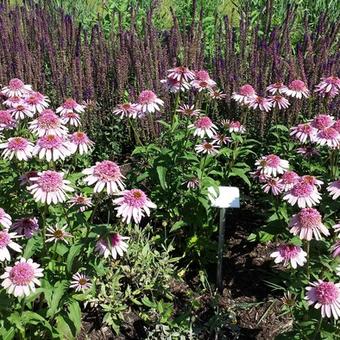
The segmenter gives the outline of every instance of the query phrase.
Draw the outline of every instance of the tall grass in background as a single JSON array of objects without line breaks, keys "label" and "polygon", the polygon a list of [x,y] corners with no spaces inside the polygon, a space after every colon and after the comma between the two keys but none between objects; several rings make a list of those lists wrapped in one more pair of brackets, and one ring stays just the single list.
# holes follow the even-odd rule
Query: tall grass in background
[{"label": "tall grass in background", "polygon": [[[339,73],[339,23],[334,20],[334,13],[326,6],[335,6],[332,0],[324,4],[326,13],[320,12],[318,18],[312,13],[324,2],[317,2],[307,10],[301,3],[289,6],[285,0],[273,1],[232,2],[227,1],[207,0],[202,8],[196,0],[189,3],[176,0],[130,2],[136,6],[129,6],[129,1],[65,1],[55,0],[38,3],[29,0],[21,6],[15,6],[3,0],[0,15],[0,82],[5,83],[12,77],[20,77],[59,102],[70,95],[78,100],[91,100],[93,110],[88,111],[87,123],[104,139],[101,126],[114,125],[121,132],[119,125],[113,124],[111,110],[117,103],[127,99],[127,92],[133,101],[142,89],[152,89],[164,97],[168,106],[170,99],[159,83],[169,66],[184,64],[193,69],[207,68],[227,95],[227,100],[220,102],[218,111],[221,116],[237,118],[247,113],[238,109],[230,100],[231,93],[245,82],[252,83],[260,94],[266,85],[279,80],[287,82],[300,77],[312,89],[320,77]],[[281,123],[294,122],[300,113],[310,115],[324,110],[337,116],[337,100],[331,103],[307,101],[302,104],[293,106],[278,118]],[[268,113],[259,120],[253,114],[248,122],[249,128],[265,130],[274,118]],[[143,130],[147,138],[158,129],[146,122]],[[110,139],[113,133],[110,129],[104,144]],[[296,26],[300,31],[300,36],[296,35]]]}]

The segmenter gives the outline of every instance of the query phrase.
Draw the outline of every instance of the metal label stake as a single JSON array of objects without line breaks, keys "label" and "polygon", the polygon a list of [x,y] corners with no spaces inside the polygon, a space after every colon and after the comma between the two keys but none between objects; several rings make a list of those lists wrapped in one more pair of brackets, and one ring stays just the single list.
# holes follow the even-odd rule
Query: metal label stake
[{"label": "metal label stake", "polygon": [[218,193],[213,186],[208,188],[209,193],[209,197],[212,206],[220,209],[219,224],[218,252],[217,255],[217,272],[216,281],[219,292],[222,293],[223,289],[223,254],[225,239],[226,217],[226,208],[240,208],[240,197],[239,188],[235,187],[226,187],[222,186],[218,188]]}]

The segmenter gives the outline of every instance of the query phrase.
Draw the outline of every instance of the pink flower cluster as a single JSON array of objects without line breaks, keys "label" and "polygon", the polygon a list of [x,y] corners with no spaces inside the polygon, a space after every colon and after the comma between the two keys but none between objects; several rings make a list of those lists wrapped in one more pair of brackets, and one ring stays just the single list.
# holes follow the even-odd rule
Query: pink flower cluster
[{"label": "pink flower cluster", "polygon": [[325,114],[319,114],[312,120],[306,123],[302,123],[295,126],[291,128],[290,134],[294,139],[298,140],[302,143],[313,143],[322,146],[327,146],[330,148],[340,148],[340,119],[336,120],[332,116]]},{"label": "pink flower cluster", "polygon": [[[16,126],[20,127],[20,122],[28,118],[35,118],[27,124],[29,129],[38,139],[34,142],[23,136],[19,136],[8,138],[8,140],[0,143],[0,149],[4,149],[1,154],[5,159],[11,159],[15,158],[20,161],[26,161],[35,156],[40,159],[44,159],[49,162],[64,159],[77,151],[81,154],[89,152],[94,143],[89,139],[85,133],[79,131],[69,135],[69,126],[79,126],[80,122],[79,113],[84,112],[84,105],[79,104],[73,99],[68,99],[59,107],[54,111],[48,108],[50,102],[48,98],[41,93],[33,91],[31,85],[26,85],[19,79],[14,79],[10,80],[9,85],[2,88],[1,94],[8,98],[2,103],[8,108],[0,111],[0,129],[4,130],[8,129],[12,129]],[[74,117],[71,120],[70,115]]]},{"label": "pink flower cluster", "polygon": [[[250,108],[268,112],[272,109],[277,107],[279,109],[286,109],[289,107],[290,103],[285,96],[298,99],[307,98],[310,96],[310,92],[305,82],[299,79],[292,80],[287,87],[280,81],[269,85],[265,90],[269,93],[268,97],[258,95],[252,85],[246,84],[240,87],[237,91],[233,92],[232,97],[235,101]],[[316,86],[315,92],[323,96],[327,96],[332,98],[339,94],[340,90],[340,78],[333,76],[328,76],[330,77],[321,78],[321,82]]]}]

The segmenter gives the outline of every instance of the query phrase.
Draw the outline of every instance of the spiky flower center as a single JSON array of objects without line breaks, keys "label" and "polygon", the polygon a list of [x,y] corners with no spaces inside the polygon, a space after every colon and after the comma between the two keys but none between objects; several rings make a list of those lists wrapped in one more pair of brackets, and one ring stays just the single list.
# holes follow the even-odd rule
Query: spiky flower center
[{"label": "spiky flower center", "polygon": [[331,140],[335,140],[339,138],[339,132],[333,128],[331,127],[327,127],[329,128],[324,128],[323,130],[319,132],[319,137],[323,139]]},{"label": "spiky flower center", "polygon": [[46,129],[50,129],[58,127],[60,123],[59,118],[59,117],[52,112],[48,112],[43,114],[38,117],[38,123],[40,128]]},{"label": "spiky flower center", "polygon": [[239,91],[240,95],[245,96],[253,96],[255,94],[255,90],[254,89],[251,85],[247,84],[246,84],[242,86],[241,86]]},{"label": "spiky flower center", "polygon": [[299,254],[300,250],[300,248],[296,246],[292,245],[283,245],[279,247],[279,252],[282,257],[287,260],[289,260],[295,257]]},{"label": "spiky flower center", "polygon": [[156,94],[152,91],[150,90],[145,90],[141,92],[138,99],[138,102],[143,105],[144,104],[150,104],[154,102],[157,98]]},{"label": "spiky flower center", "polygon": [[111,161],[103,161],[101,162],[95,166],[94,171],[94,175],[98,177],[102,180],[116,180],[120,178],[121,174],[119,166],[115,163]]},{"label": "spiky flower center", "polygon": [[9,244],[11,239],[9,234],[7,233],[9,232],[4,231],[0,231],[0,248],[4,248],[5,247]]},{"label": "spiky flower center", "polygon": [[28,142],[25,138],[19,137],[13,137],[15,138],[11,138],[8,142],[8,149],[13,151],[24,150],[28,146]]},{"label": "spiky flower center", "polygon": [[291,191],[294,196],[299,197],[308,197],[312,194],[314,190],[314,186],[309,184],[309,183],[304,182],[300,182],[296,184],[295,184]]},{"label": "spiky flower center", "polygon": [[199,119],[195,122],[195,127],[197,128],[204,129],[208,129],[212,127],[212,122],[210,118],[208,117],[203,117]]},{"label": "spiky flower center", "polygon": [[39,146],[43,148],[48,149],[58,148],[63,145],[63,140],[61,137],[54,135],[48,135],[40,138],[39,137],[38,144]]},{"label": "spiky flower center", "polygon": [[12,90],[20,90],[24,85],[24,84],[20,79],[16,78],[9,80],[9,88]]},{"label": "spiky flower center", "polygon": [[76,101],[71,98],[69,98],[63,103],[63,107],[64,109],[68,109],[70,110],[75,109],[77,105]]},{"label": "spiky flower center", "polygon": [[128,205],[136,208],[140,208],[144,206],[146,202],[147,198],[145,194],[142,190],[137,189],[133,189],[128,191],[124,194],[124,203],[128,204]]},{"label": "spiky flower center", "polygon": [[57,172],[50,170],[43,172],[38,181],[38,183],[41,189],[45,192],[54,192],[61,188],[63,184],[63,179],[62,175]]},{"label": "spiky flower center", "polygon": [[304,82],[300,80],[293,80],[290,84],[289,86],[291,90],[297,91],[301,91],[305,90],[306,87]]},{"label": "spiky flower center", "polygon": [[334,283],[330,282],[321,282],[315,289],[316,296],[318,301],[322,304],[330,304],[334,302],[338,299],[339,295],[339,290],[335,285]]},{"label": "spiky flower center", "polygon": [[28,263],[24,262],[20,262],[14,266],[13,267],[9,273],[9,277],[12,282],[16,285],[20,286],[24,286],[30,284],[32,281],[34,277],[34,268]]},{"label": "spiky flower center", "polygon": [[210,77],[207,71],[201,70],[197,72],[196,73],[196,79],[201,81],[206,82],[210,79]]},{"label": "spiky flower center", "polygon": [[306,229],[314,228],[318,226],[322,223],[321,220],[321,215],[316,209],[312,208],[303,208],[298,214],[298,218],[299,222],[303,229],[304,228],[308,228]]}]

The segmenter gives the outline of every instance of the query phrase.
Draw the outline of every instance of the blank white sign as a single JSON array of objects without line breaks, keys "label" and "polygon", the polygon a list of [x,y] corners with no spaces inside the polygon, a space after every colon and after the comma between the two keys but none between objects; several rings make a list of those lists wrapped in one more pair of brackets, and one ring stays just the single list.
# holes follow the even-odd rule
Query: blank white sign
[{"label": "blank white sign", "polygon": [[240,195],[239,188],[237,187],[232,187],[220,186],[219,188],[218,186],[218,191],[217,193],[214,187],[210,187],[208,188],[209,194],[209,198],[213,207],[224,208],[240,208]]}]

